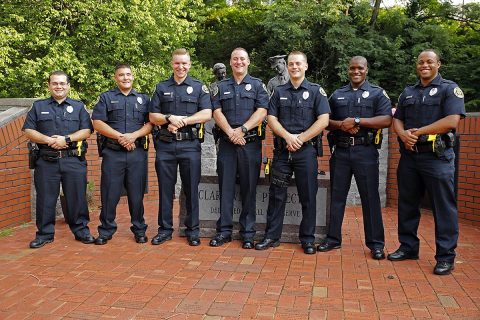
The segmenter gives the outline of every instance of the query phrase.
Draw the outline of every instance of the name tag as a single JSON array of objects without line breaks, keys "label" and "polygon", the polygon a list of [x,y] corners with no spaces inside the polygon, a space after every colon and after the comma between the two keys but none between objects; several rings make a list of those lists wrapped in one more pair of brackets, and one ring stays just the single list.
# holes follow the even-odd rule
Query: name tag
[{"label": "name tag", "polygon": [[228,91],[223,93],[226,94],[224,95],[232,93]]},{"label": "name tag", "polygon": [[171,92],[164,92],[164,96],[170,96],[171,94]]},{"label": "name tag", "polygon": [[288,98],[286,97],[280,97],[280,100],[288,100]]},{"label": "name tag", "polygon": [[346,98],[344,97],[338,97],[337,100],[344,100]]},{"label": "name tag", "polygon": [[41,114],[49,114],[49,112],[46,112],[42,111]]},{"label": "name tag", "polygon": [[404,99],[410,99],[414,96],[408,96]]},{"label": "name tag", "polygon": [[119,101],[111,101],[112,105],[113,104],[119,103]]}]

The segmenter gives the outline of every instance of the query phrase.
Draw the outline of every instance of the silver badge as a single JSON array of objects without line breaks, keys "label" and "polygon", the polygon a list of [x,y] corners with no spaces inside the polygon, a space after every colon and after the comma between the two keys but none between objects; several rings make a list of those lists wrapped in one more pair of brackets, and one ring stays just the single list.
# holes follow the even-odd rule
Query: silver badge
[{"label": "silver badge", "polygon": [[436,89],[438,88],[432,88],[429,93],[430,96],[432,96],[436,94],[438,90]]},{"label": "silver badge", "polygon": [[191,94],[193,91],[193,87],[189,86],[189,88],[188,86],[186,90],[187,94]]},{"label": "silver badge", "polygon": [[73,107],[70,105],[69,104],[66,108],[66,110],[68,113],[72,113],[73,111]]},{"label": "silver badge", "polygon": [[362,94],[363,99],[364,98],[368,98],[369,96],[369,92],[368,91],[364,91]]},{"label": "silver badge", "polygon": [[139,104],[143,104],[143,99],[141,97],[137,97],[137,101]]},{"label": "silver badge", "polygon": [[252,87],[251,84],[246,84],[245,86],[245,90],[250,91]]},{"label": "silver badge", "polygon": [[303,99],[306,100],[309,98],[309,92],[308,91],[304,91],[302,95]]}]

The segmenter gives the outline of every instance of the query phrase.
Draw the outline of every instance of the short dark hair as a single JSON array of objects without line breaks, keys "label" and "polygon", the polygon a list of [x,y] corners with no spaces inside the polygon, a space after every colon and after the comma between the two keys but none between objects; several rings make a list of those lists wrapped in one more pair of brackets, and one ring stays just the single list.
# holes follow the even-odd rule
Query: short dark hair
[{"label": "short dark hair", "polygon": [[115,68],[114,73],[115,71],[115,74],[118,69],[127,68],[131,70],[131,68],[129,64],[127,63],[120,63],[116,65]]},{"label": "short dark hair", "polygon": [[51,77],[55,75],[58,76],[65,76],[66,78],[67,83],[69,84],[70,82],[70,78],[64,71],[60,70],[57,70],[52,72],[49,74],[48,81],[49,84],[50,82]]},{"label": "short dark hair", "polygon": [[362,56],[353,56],[350,60],[349,64],[353,62],[354,61],[360,61],[364,62],[368,69],[368,62],[366,58]]},{"label": "short dark hair", "polygon": [[421,53],[426,52],[430,52],[434,53],[437,59],[437,61],[440,61],[441,59],[440,55],[436,50],[431,48],[428,48],[423,50],[418,54],[417,58]]}]

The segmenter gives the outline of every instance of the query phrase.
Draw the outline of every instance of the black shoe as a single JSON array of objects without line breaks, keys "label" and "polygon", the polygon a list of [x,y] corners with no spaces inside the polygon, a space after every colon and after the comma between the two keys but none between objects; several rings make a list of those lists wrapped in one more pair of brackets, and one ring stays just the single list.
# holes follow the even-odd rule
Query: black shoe
[{"label": "black shoe", "polygon": [[52,239],[45,239],[35,238],[34,240],[30,242],[29,247],[35,249],[42,247],[46,244],[53,242],[54,241],[53,237]]},{"label": "black shoe", "polygon": [[243,240],[242,248],[245,249],[252,249],[254,248],[254,244],[253,240],[249,239],[244,239],[246,240]]},{"label": "black shoe", "polygon": [[451,262],[441,261],[437,262],[435,267],[434,270],[434,274],[439,275],[446,275],[450,274],[452,270],[454,270],[455,267],[453,262]]},{"label": "black shoe", "polygon": [[280,244],[279,240],[267,239],[265,239],[261,242],[256,244],[255,247],[256,250],[265,250],[269,248],[270,247],[278,247]]},{"label": "black shoe", "polygon": [[377,260],[381,260],[385,259],[385,254],[383,249],[374,249],[370,251],[373,259]]},{"label": "black shoe", "polygon": [[321,252],[326,252],[330,251],[334,249],[338,249],[342,247],[341,246],[340,244],[334,244],[330,242],[326,241],[319,245],[318,244],[317,250]]},{"label": "black shoe", "polygon": [[95,239],[95,245],[103,245],[107,244],[108,240],[110,240],[112,239],[112,235],[108,236],[99,235],[99,237]]},{"label": "black shoe", "polygon": [[158,234],[152,238],[151,243],[153,245],[159,245],[167,241],[172,239],[172,235],[168,234],[164,234],[160,233]]},{"label": "black shoe", "polygon": [[191,246],[199,246],[201,243],[200,238],[196,236],[190,236],[192,237],[188,237],[188,244]]},{"label": "black shoe", "polygon": [[310,243],[302,243],[302,248],[304,249],[304,253],[307,254],[314,254],[316,253],[316,249],[314,244],[309,242]]},{"label": "black shoe", "polygon": [[95,242],[95,238],[90,234],[89,234],[85,236],[81,236],[75,235],[75,240],[79,241],[85,244],[91,244]]},{"label": "black shoe", "polygon": [[408,259],[415,260],[416,260],[419,258],[418,253],[414,254],[416,253],[407,252],[400,249],[397,249],[396,251],[392,253],[387,256],[387,259],[391,261],[400,261]]},{"label": "black shoe", "polygon": [[210,241],[209,245],[213,247],[217,247],[221,246],[225,243],[231,242],[232,240],[231,236],[225,236],[221,234],[216,234],[216,236],[210,240]]},{"label": "black shoe", "polygon": [[148,241],[148,237],[144,234],[134,234],[135,241],[140,244],[146,243]]}]

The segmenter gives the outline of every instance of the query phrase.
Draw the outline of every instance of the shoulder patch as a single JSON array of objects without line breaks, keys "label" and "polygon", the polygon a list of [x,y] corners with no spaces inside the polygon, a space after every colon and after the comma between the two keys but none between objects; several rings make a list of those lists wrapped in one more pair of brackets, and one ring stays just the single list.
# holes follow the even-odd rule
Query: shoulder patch
[{"label": "shoulder patch", "polygon": [[262,82],[262,86],[264,90],[268,92],[266,85],[263,83]]},{"label": "shoulder patch", "polygon": [[214,85],[212,88],[212,94],[213,96],[217,96],[219,91],[218,86],[219,85]]},{"label": "shoulder patch", "polygon": [[383,92],[382,92],[385,97],[390,100],[390,98],[384,89]]},{"label": "shoulder patch", "polygon": [[325,91],[321,86],[319,89],[320,94],[326,97],[327,95]]},{"label": "shoulder patch", "polygon": [[100,100],[100,96],[98,96],[94,103],[94,105],[97,105],[98,104]]},{"label": "shoulder patch", "polygon": [[202,85],[202,91],[205,93],[209,93],[208,87],[206,85]]},{"label": "shoulder patch", "polygon": [[462,90],[458,87],[457,86],[454,90],[454,92],[455,96],[456,96],[461,99],[462,99],[464,98],[464,94]]}]

